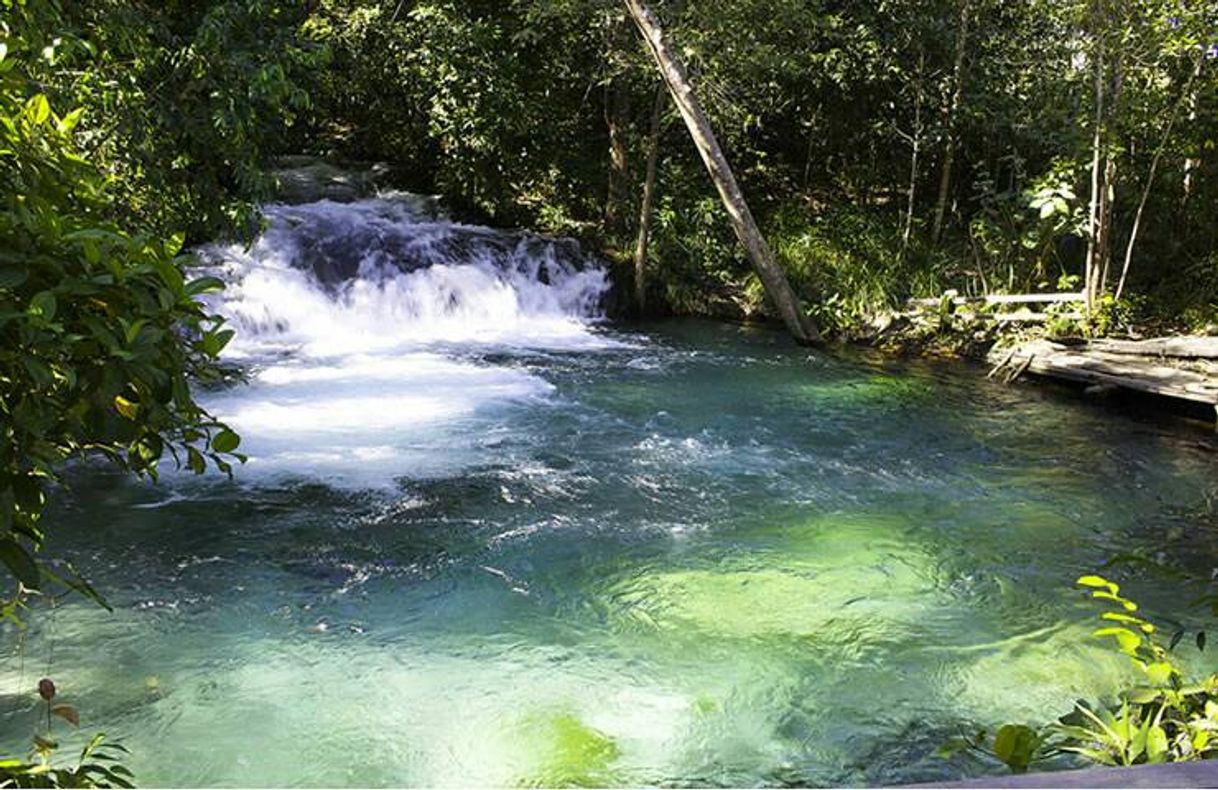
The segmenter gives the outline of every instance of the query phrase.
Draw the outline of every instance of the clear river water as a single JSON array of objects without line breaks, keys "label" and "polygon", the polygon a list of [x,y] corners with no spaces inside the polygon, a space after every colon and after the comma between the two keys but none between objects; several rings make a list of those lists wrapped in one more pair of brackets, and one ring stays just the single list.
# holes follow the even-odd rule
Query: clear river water
[{"label": "clear river water", "polygon": [[[57,733],[72,743],[98,729],[123,740],[140,784],[162,786],[849,785],[933,780],[997,770],[988,764],[931,755],[965,724],[1039,723],[1068,711],[1075,698],[1100,698],[1131,677],[1127,660],[1090,635],[1096,610],[1071,585],[1122,552],[1143,551],[1208,574],[1218,555],[1213,428],[1122,413],[1037,387],[993,383],[968,366],[886,361],[799,348],[775,331],[687,320],[625,327],[597,319],[606,275],[563,241],[454,225],[406,198],[268,208],[273,227],[251,250],[214,247],[203,254],[231,286],[215,304],[240,332],[228,354],[249,381],[202,397],[240,432],[250,460],[229,480],[167,471],[158,485],[81,465],[48,517],[49,554],[71,559],[115,605],[112,615],[79,598],[33,612],[24,638],[7,626],[0,663],[0,747],[22,752],[36,725],[35,682],[48,674],[82,714],[81,734]],[[1160,615],[1187,613],[1177,582],[1138,568],[1118,572],[1128,591]]]}]

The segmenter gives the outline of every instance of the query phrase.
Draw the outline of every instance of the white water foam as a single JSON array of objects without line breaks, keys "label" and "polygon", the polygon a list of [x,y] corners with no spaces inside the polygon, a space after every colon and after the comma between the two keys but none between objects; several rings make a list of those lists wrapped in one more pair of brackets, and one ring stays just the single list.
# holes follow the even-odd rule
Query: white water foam
[{"label": "white water foam", "polygon": [[208,398],[205,405],[244,436],[241,450],[251,457],[241,477],[304,476],[336,485],[362,487],[383,485],[400,476],[438,473],[476,461],[476,428],[514,404],[546,397],[554,388],[542,378],[510,363],[492,364],[469,357],[529,351],[589,351],[621,345],[592,331],[608,284],[605,271],[569,241],[492,230],[425,216],[403,196],[389,196],[347,204],[328,202],[266,208],[270,228],[249,248],[212,246],[201,253],[228,286],[213,305],[238,333],[225,355],[250,367],[250,383]]}]

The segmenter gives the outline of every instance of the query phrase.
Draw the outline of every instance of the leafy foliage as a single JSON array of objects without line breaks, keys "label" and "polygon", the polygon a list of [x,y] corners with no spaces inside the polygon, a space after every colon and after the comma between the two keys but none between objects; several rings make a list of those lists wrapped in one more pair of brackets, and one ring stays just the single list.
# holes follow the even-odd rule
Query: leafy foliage
[{"label": "leafy foliage", "polygon": [[[1061,754],[1075,754],[1092,763],[1113,766],[1186,761],[1209,758],[1218,751],[1218,674],[1191,682],[1172,651],[1180,641],[1179,632],[1165,648],[1158,640],[1158,627],[1138,613],[1139,605],[1121,594],[1120,586],[1099,575],[1084,575],[1077,582],[1106,607],[1099,615],[1101,625],[1092,636],[1110,640],[1117,650],[1128,657],[1141,674],[1142,683],[1122,691],[1116,704],[1096,706],[1080,700],[1072,712],[1039,729],[1023,724],[1008,724],[998,728],[991,742],[984,731],[950,741],[939,751],[944,757],[963,749],[994,757],[1019,774],[1035,762]],[[1198,634],[1197,647],[1204,650],[1204,635]]]},{"label": "leafy foliage", "polygon": [[[1150,187],[1125,293],[1147,295],[1146,307],[1161,313],[1209,315],[1218,284],[1213,252],[1218,243],[1206,213],[1218,198],[1212,151],[1218,131],[1218,69],[1208,47],[1218,42],[1218,19],[1197,0],[1104,4],[1036,0],[871,0],[854,4],[749,0],[726,5],[652,2],[682,54],[745,192],[808,303],[841,325],[908,295],[930,296],[950,287],[969,295],[1050,287],[1063,275],[1080,276],[1088,243],[1089,171],[1094,133],[1093,50],[1101,41],[1111,54],[1106,79],[1119,88],[1104,105],[1104,153],[1113,160],[1110,279],[1116,280],[1143,188]],[[636,218],[656,75],[618,3],[607,0],[479,2],[322,0],[305,28],[334,52],[329,65],[316,73],[315,102],[295,127],[300,145],[398,164],[419,189],[442,192],[459,207],[500,222],[536,224],[600,243],[612,257],[624,257],[634,237],[605,222],[612,186],[609,128],[625,128],[632,193],[614,215]],[[669,109],[660,134],[659,192],[648,269],[653,300],[679,312],[756,315],[767,311],[686,134]],[[944,232],[933,232],[937,212],[944,213]],[[620,108],[613,98],[620,89],[629,96]]]},{"label": "leafy foliage", "polygon": [[196,473],[210,465],[228,472],[239,439],[195,402],[190,384],[219,380],[218,356],[232,335],[219,317],[210,314],[199,297],[221,286],[212,278],[188,279],[189,259],[181,256],[182,234],[164,241],[146,233],[131,233],[114,220],[113,178],[86,157],[78,138],[82,109],[56,109],[35,78],[41,62],[50,56],[19,30],[8,25],[0,49],[0,301],[0,560],[26,589],[38,590],[44,575],[31,556],[44,540],[38,519],[63,461],[93,453],[137,474],[154,477],[165,453]]}]

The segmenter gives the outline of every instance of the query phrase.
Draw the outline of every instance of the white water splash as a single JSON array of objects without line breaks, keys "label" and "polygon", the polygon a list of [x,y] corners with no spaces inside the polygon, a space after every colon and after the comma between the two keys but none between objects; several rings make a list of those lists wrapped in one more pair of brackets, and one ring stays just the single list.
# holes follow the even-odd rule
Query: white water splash
[{"label": "white water splash", "polygon": [[345,204],[329,202],[266,208],[270,226],[251,248],[212,246],[202,253],[228,287],[214,305],[238,333],[225,355],[252,367],[251,384],[211,397],[206,405],[244,435],[242,450],[252,457],[241,476],[300,475],[339,485],[368,486],[385,484],[397,477],[448,471],[476,460],[469,420],[490,420],[513,404],[545,397],[553,390],[548,382],[520,367],[469,360],[469,356],[527,350],[588,351],[620,345],[592,331],[608,284],[605,271],[583,255],[573,242],[464,225],[428,216],[402,195]]}]

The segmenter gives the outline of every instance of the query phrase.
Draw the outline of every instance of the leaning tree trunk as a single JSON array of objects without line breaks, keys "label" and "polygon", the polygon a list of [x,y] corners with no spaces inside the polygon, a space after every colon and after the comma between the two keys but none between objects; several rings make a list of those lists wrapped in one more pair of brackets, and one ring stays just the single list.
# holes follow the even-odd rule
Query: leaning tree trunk
[{"label": "leaning tree trunk", "polygon": [[662,81],[657,88],[650,122],[645,175],[638,227],[638,235],[634,257],[635,291],[637,309],[640,314],[645,313],[646,299],[645,273],[658,164],[659,141],[665,92],[665,86]]},{"label": "leaning tree trunk", "polygon": [[[1134,246],[1140,231],[1144,211],[1151,193],[1160,162],[1166,148],[1171,139],[1172,131],[1183,103],[1193,96],[1193,83],[1199,75],[1200,64],[1187,81],[1180,99],[1175,102],[1159,143],[1153,155],[1148,173],[1134,217],[1129,237],[1127,241],[1122,269],[1115,292],[1115,299],[1120,300],[1124,291],[1133,256]],[[1198,65],[1202,61],[1198,58]],[[1195,105],[1192,112],[1195,114]]]},{"label": "leaning tree trunk", "polygon": [[804,343],[819,343],[820,336],[814,323],[804,312],[782,269],[775,261],[771,250],[761,234],[710,125],[709,121],[689,82],[684,66],[675,52],[668,46],[658,22],[641,0],[623,0],[649,48],[727,210],[734,232],[745,249],[769,297],[790,334],[798,341]]}]

